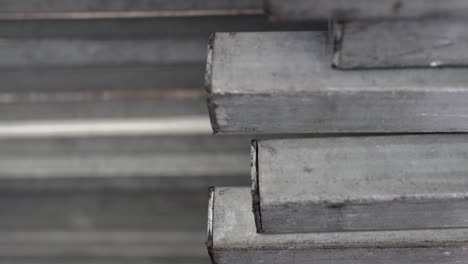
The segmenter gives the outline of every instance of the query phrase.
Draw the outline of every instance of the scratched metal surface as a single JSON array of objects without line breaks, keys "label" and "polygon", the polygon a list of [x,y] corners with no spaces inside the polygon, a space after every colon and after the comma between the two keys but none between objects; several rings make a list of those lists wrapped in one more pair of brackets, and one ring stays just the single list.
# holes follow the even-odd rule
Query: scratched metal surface
[{"label": "scratched metal surface", "polygon": [[430,0],[381,0],[377,1],[371,0],[356,0],[352,1],[344,0],[294,0],[290,1],[278,0],[265,0],[265,4],[273,19],[283,21],[326,20],[333,17],[346,20],[353,19],[389,19],[406,18],[417,19],[427,17],[466,17],[468,13],[468,3],[463,0],[450,0],[446,1]]},{"label": "scratched metal surface", "polygon": [[257,163],[256,168],[258,185],[254,191],[259,197],[256,216],[264,233],[287,233],[332,232],[366,230],[390,230],[468,227],[468,166],[466,162],[468,136],[440,134],[435,135],[347,137],[277,140],[259,140],[256,150]]},{"label": "scratched metal surface", "polygon": [[465,38],[467,34],[466,20],[440,19],[426,19],[422,20],[400,21],[345,22],[334,24],[334,51],[333,62],[336,67],[343,69],[382,68],[434,67],[446,67],[450,66],[459,67],[466,66],[468,61],[467,55],[468,44]]},{"label": "scratched metal surface", "polygon": [[286,234],[257,234],[255,226],[254,217],[251,211],[250,189],[246,188],[217,188],[212,195],[212,207],[210,212],[212,221],[211,235],[208,239],[208,249],[211,254],[213,263],[239,264],[244,263],[294,263],[301,264],[312,263],[316,264],[335,263],[343,264],[354,263],[386,263],[405,264],[442,263],[446,264],[465,263],[468,254],[466,249],[468,229],[439,229],[390,231],[323,233]]},{"label": "scratched metal surface", "polygon": [[209,94],[209,103],[212,125],[215,133],[337,133],[352,132],[356,133],[391,132],[463,132],[468,130],[467,122],[468,110],[466,103],[468,76],[465,69],[427,69],[362,71],[341,71],[331,68],[331,55],[328,51],[329,41],[325,32],[312,32],[270,32],[260,33],[216,34],[208,60],[208,69],[207,78]]}]

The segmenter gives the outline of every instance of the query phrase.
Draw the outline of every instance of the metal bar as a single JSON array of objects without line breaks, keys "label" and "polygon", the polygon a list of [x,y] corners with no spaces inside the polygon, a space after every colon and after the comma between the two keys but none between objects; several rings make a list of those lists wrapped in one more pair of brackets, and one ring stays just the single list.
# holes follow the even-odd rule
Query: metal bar
[{"label": "metal bar", "polygon": [[127,94],[129,98],[138,96],[146,93],[149,98],[154,97],[149,94],[162,90],[167,92],[173,90],[184,90],[190,93],[202,91],[203,83],[204,66],[201,62],[172,65],[160,65],[156,64],[144,65],[120,65],[116,64],[104,65],[91,65],[83,67],[67,67],[57,64],[52,69],[39,65],[35,67],[13,68],[4,68],[0,70],[0,78],[4,81],[0,82],[0,96],[4,98],[9,96],[14,97],[31,98],[38,95],[44,98],[46,93],[51,98],[70,95],[74,93],[78,98],[83,98],[83,94],[95,94],[95,98],[103,94],[108,94],[113,98],[117,98],[111,94]]},{"label": "metal bar", "polygon": [[149,135],[157,136],[158,135],[185,135],[210,134],[209,120],[204,116],[184,116],[182,117],[156,118],[99,119],[83,120],[64,120],[42,121],[9,121],[0,124],[0,138],[49,137],[66,137],[89,136],[102,136]]},{"label": "metal bar", "polygon": [[280,28],[296,29],[301,27],[291,26],[272,26],[264,17],[258,16],[240,17],[167,18],[161,19],[71,21],[40,21],[6,22],[0,23],[0,51],[5,56],[0,68],[0,122],[9,121],[20,122],[6,125],[30,125],[32,121],[42,124],[55,120],[54,127],[63,120],[68,120],[69,125],[75,122],[83,122],[87,123],[95,121],[114,122],[106,119],[131,119],[135,121],[147,119],[159,120],[172,117],[180,118],[206,115],[206,106],[203,89],[206,57],[206,47],[210,33],[216,31],[243,31],[272,30]]},{"label": "metal bar", "polygon": [[381,19],[412,18],[417,19],[427,17],[466,17],[468,13],[468,3],[463,0],[448,0],[446,1],[432,0],[355,0],[351,1],[347,0],[291,0],[287,1],[281,0],[265,0],[265,4],[273,19],[279,21],[305,21],[326,20],[330,18],[335,18],[344,20],[357,19]]},{"label": "metal bar", "polygon": [[344,69],[379,68],[435,67],[454,66],[468,66],[468,41],[465,37],[468,33],[467,20],[425,19],[427,20],[407,21],[356,22],[336,22],[334,29],[334,65],[339,68]]},{"label": "metal bar", "polygon": [[191,63],[202,62],[205,58],[203,50],[206,50],[206,38],[202,37],[200,38],[192,38],[182,39],[178,38],[136,39],[119,39],[108,40],[88,39],[26,39],[22,38],[16,39],[2,39],[1,44],[0,55],[4,58],[0,64],[0,69],[4,68],[45,67],[79,67],[113,65],[147,65],[156,64],[161,65]]},{"label": "metal bar", "polygon": [[248,188],[217,188],[212,195],[212,227],[208,241],[208,248],[214,263],[224,264],[259,263],[271,263],[322,264],[335,263],[339,264],[352,263],[390,263],[403,264],[416,263],[453,264],[465,261],[467,256],[468,229],[438,229],[391,231],[363,231],[332,233],[276,234],[266,235],[257,233],[251,206],[250,192]]},{"label": "metal bar", "polygon": [[[249,168],[242,165],[250,163],[248,156],[249,150],[248,143],[250,138],[246,136],[212,137],[209,133],[203,134],[183,134],[169,133],[151,137],[135,134],[138,138],[123,136],[116,136],[111,133],[106,137],[59,137],[53,134],[48,137],[27,137],[3,138],[0,142],[0,180],[16,180],[31,181],[43,179],[59,180],[66,179],[72,181],[76,178],[91,181],[95,179],[124,179],[132,179],[146,181],[145,178],[158,178],[162,187],[166,178],[176,178],[176,186],[180,187],[201,186],[193,182],[198,179],[205,184],[204,179],[220,178],[218,183],[223,183],[222,177],[244,176],[243,182],[248,183]],[[187,184],[177,178],[186,176]]]},{"label": "metal bar", "polygon": [[54,92],[90,90],[94,92],[115,90],[197,89],[201,91],[203,87],[203,78],[206,60],[206,48],[210,33],[220,31],[259,31],[285,29],[303,29],[304,26],[272,25],[262,16],[252,16],[240,17],[231,17],[172,18],[156,19],[72,21],[68,20],[58,22],[48,21],[8,21],[0,23],[0,52],[4,58],[0,64],[0,92],[26,92],[49,91]]},{"label": "metal bar", "polygon": [[238,1],[218,0],[189,1],[179,0],[106,0],[102,1],[90,0],[75,1],[71,0],[24,0],[20,1],[8,0],[0,0],[0,20],[50,19],[80,19],[113,18],[127,18],[150,17],[213,16],[252,15],[263,14],[262,2],[259,0],[242,0]]},{"label": "metal bar", "polygon": [[339,71],[331,67],[331,56],[327,49],[327,34],[323,32],[269,32],[263,33],[216,34],[208,56],[207,75],[209,105],[213,130],[217,133],[344,133],[407,132],[459,132],[468,131],[468,106],[466,102],[468,95],[468,76],[465,69],[430,69],[363,71]]},{"label": "metal bar", "polygon": [[[145,190],[133,190],[128,191],[116,188],[104,190],[91,190],[73,191],[69,189],[48,191],[34,191],[26,192],[2,191],[0,207],[8,212],[2,213],[0,233],[26,232],[30,231],[41,232],[51,232],[55,231],[74,232],[78,236],[83,233],[94,232],[101,232],[109,235],[124,231],[132,231],[136,232],[146,230],[150,232],[172,231],[187,232],[187,239],[190,239],[190,233],[196,233],[201,234],[205,225],[205,212],[207,198],[206,190],[184,190],[175,187],[157,191]],[[0,252],[1,257],[7,255],[5,249],[8,243],[13,246],[13,241],[9,242],[6,236],[1,239]],[[37,243],[47,243],[48,237],[41,238],[37,236]],[[199,235],[198,244],[202,255],[203,238]]]},{"label": "metal bar", "polygon": [[172,38],[176,39],[197,38],[202,38],[207,42],[208,37],[214,32],[245,32],[272,31],[285,30],[283,31],[311,29],[322,30],[327,30],[327,22],[315,23],[287,23],[285,24],[271,23],[266,16],[259,15],[254,15],[250,16],[192,17],[163,18],[129,19],[109,19],[87,20],[61,20],[60,22],[47,20],[3,21],[0,24],[0,38],[22,38],[26,40],[35,39],[90,39],[100,40],[145,39],[155,39],[159,38],[163,39]]},{"label": "metal bar", "polygon": [[[18,259],[35,259],[42,260],[46,258],[53,262],[58,259],[69,260],[65,263],[78,263],[72,260],[81,259],[84,264],[86,259],[92,263],[111,263],[113,259],[119,262],[123,260],[139,263],[147,263],[151,260],[158,261],[184,259],[193,258],[196,263],[206,263],[206,257],[203,251],[203,243],[199,243],[203,238],[203,232],[152,231],[117,231],[111,232],[90,230],[81,232],[65,231],[43,231],[1,232],[0,259]],[[12,263],[33,263],[33,262],[18,262]]]},{"label": "metal bar", "polygon": [[393,230],[468,227],[468,165],[465,160],[468,155],[468,135],[438,135],[350,137],[274,140],[261,140],[254,150],[258,159],[255,165],[258,175],[252,175],[257,183],[252,191],[258,198],[254,207],[257,228],[266,233],[287,233],[332,232],[370,230]]},{"label": "metal bar", "polygon": [[[159,123],[172,123],[186,120],[186,126],[191,122],[195,125],[196,133],[208,133],[210,125],[206,113],[206,102],[203,97],[183,98],[156,98],[149,96],[145,98],[117,98],[106,100],[82,98],[82,100],[68,101],[64,98],[55,98],[53,93],[43,98],[46,102],[28,101],[27,97],[24,102],[0,103],[0,120],[4,129],[11,131],[33,126],[44,127],[46,133],[49,125],[61,129],[54,132],[49,129],[49,132],[59,134],[61,133],[65,135],[71,126],[82,125],[81,135],[94,131],[98,132],[98,127],[93,128],[92,124],[105,123],[115,126],[127,122],[144,124],[146,120],[153,124],[153,128]],[[125,130],[130,133],[138,131],[138,126],[120,126],[121,131]],[[39,131],[30,131],[30,135],[43,133]],[[114,134],[119,135],[116,129]],[[25,134],[29,132],[23,129]]]}]

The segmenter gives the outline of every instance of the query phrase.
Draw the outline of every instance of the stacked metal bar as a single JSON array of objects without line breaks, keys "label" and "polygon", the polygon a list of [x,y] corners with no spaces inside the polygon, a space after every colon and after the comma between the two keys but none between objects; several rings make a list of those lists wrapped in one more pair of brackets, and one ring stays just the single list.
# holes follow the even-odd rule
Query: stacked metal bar
[{"label": "stacked metal bar", "polygon": [[212,137],[203,88],[207,45],[210,33],[217,31],[266,31],[278,29],[301,28],[301,26],[273,26],[263,14],[262,3],[257,1],[182,0],[110,0],[60,1],[50,0],[0,0],[0,128],[0,263],[209,263],[204,249],[204,237],[207,188],[213,185],[248,186],[249,138],[242,136]]},{"label": "stacked metal bar", "polygon": [[243,146],[249,142],[239,137],[213,139],[208,135],[135,137],[43,138],[0,139],[0,198],[1,215],[0,220],[0,262],[17,264],[34,263],[208,263],[203,243],[204,236],[207,185],[225,185],[244,186],[248,184],[247,169],[242,165],[248,163],[247,151]]},{"label": "stacked metal bar", "polygon": [[210,46],[207,69],[208,99],[212,126],[214,133],[309,133],[303,138],[252,141],[251,160],[252,188],[215,188],[211,191],[208,214],[208,250],[214,263],[393,263],[398,264],[421,263],[459,263],[467,260],[468,226],[468,136],[463,133],[468,131],[468,85],[464,30],[468,4],[464,1],[335,1],[269,1],[265,3],[275,21],[299,21],[328,20],[332,22],[328,32],[322,31],[215,34]]}]

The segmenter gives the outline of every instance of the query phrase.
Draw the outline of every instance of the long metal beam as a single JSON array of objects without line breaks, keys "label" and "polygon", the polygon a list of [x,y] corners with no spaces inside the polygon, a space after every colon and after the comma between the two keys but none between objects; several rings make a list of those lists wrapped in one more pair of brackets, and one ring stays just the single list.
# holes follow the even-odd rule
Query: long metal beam
[{"label": "long metal beam", "polygon": [[175,64],[192,64],[204,60],[205,56],[201,51],[206,49],[206,37],[181,39],[177,38],[115,39],[112,40],[106,39],[26,39],[22,38],[16,39],[3,39],[1,44],[0,55],[4,58],[0,64],[0,68],[51,67],[81,67],[115,65],[145,65],[158,64],[162,65]]},{"label": "long metal beam", "polygon": [[438,19],[427,19],[423,20],[397,21],[380,21],[364,22],[360,21],[344,22],[337,22],[334,27],[334,65],[339,68],[344,69],[379,68],[435,67],[455,66],[459,67],[468,65],[468,40],[464,37],[468,34],[467,25],[468,20]]},{"label": "long metal beam", "polygon": [[144,264],[151,263],[174,263],[187,264],[192,263],[201,264],[209,261],[204,250],[203,243],[199,243],[204,237],[204,232],[150,231],[134,231],[130,230],[109,232],[110,231],[84,231],[78,232],[58,230],[54,231],[19,231],[14,232],[2,231],[0,241],[0,262],[17,264],[50,263],[59,263],[82,264],[86,263],[99,264],[118,263],[116,264],[130,263]]},{"label": "long metal beam", "polygon": [[440,134],[436,135],[354,137],[319,138],[280,140],[262,140],[253,146],[253,179],[254,209],[258,230],[267,233],[287,233],[332,232],[370,230],[393,230],[468,227],[468,165],[465,160],[468,155],[468,136]]},{"label": "long metal beam", "polygon": [[[0,24],[0,51],[5,57],[0,67],[0,122],[13,121],[20,123],[6,124],[8,127],[30,125],[30,120],[40,125],[55,119],[68,125],[77,122],[112,122],[111,118],[119,120],[133,118],[130,122],[146,119],[173,117],[182,118],[207,116],[203,89],[206,58],[206,48],[211,31],[257,31],[281,29],[299,29],[303,26],[271,25],[263,16],[234,16],[229,17],[187,17],[120,20],[61,20],[59,24],[55,21],[5,21]],[[124,126],[130,129],[136,126]]]},{"label": "long metal beam", "polygon": [[99,0],[84,0],[80,1],[66,0],[24,0],[20,1],[10,0],[0,0],[0,20],[50,19],[84,19],[107,18],[127,18],[150,17],[169,17],[192,16],[213,16],[246,15],[256,15],[264,13],[261,0],[239,0],[235,1],[223,0],[205,0],[201,1],[193,0],[188,1],[184,0]]},{"label": "long metal beam", "polygon": [[161,187],[165,185],[165,179],[174,178],[176,186],[182,187],[184,176],[193,180],[187,179],[187,188],[201,186],[192,182],[198,179],[203,182],[203,177],[210,179],[220,178],[218,183],[222,183],[224,176],[228,177],[245,176],[243,183],[248,183],[249,167],[249,136],[242,136],[212,137],[209,133],[177,135],[168,133],[156,136],[146,136],[135,134],[138,138],[125,136],[89,137],[54,137],[4,138],[0,140],[0,180],[8,180],[13,184],[15,180],[31,181],[43,179],[57,180],[64,179],[71,180],[78,179],[93,181],[93,179],[122,179],[123,184],[127,178],[145,181],[145,178],[160,178]]},{"label": "long metal beam", "polygon": [[363,71],[341,71],[332,68],[327,36],[325,32],[269,32],[263,33],[215,34],[208,57],[207,76],[209,105],[214,133],[306,133],[311,133],[416,132],[459,132],[468,131],[468,106],[466,102],[468,95],[468,76],[465,69],[430,69]]},{"label": "long metal beam", "polygon": [[266,235],[257,233],[251,208],[250,192],[248,188],[217,188],[212,192],[208,217],[208,249],[211,255],[213,263],[224,264],[259,263],[271,263],[322,264],[335,263],[339,264],[352,263],[388,263],[405,264],[416,263],[453,264],[465,261],[467,257],[468,229],[439,229],[388,231],[346,232],[336,233],[330,232],[324,233],[284,234],[277,235],[273,234]]},{"label": "long metal beam", "polygon": [[355,0],[351,1],[347,0],[291,0],[287,1],[281,0],[264,0],[269,12],[274,20],[285,21],[307,21],[326,20],[331,18],[335,18],[344,20],[355,19],[383,19],[406,18],[441,17],[466,17],[468,13],[468,3],[463,0],[448,0],[444,1],[434,0]]}]

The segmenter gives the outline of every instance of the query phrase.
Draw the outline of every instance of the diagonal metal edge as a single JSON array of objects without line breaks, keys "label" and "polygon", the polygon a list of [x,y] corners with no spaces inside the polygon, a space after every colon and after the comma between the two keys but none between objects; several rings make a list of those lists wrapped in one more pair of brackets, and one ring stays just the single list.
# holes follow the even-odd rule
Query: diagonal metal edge
[{"label": "diagonal metal edge", "polygon": [[254,215],[257,233],[263,233],[261,214],[260,201],[259,179],[258,156],[258,140],[251,140],[251,179],[252,183],[251,187],[252,203],[252,211]]}]

